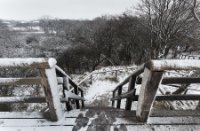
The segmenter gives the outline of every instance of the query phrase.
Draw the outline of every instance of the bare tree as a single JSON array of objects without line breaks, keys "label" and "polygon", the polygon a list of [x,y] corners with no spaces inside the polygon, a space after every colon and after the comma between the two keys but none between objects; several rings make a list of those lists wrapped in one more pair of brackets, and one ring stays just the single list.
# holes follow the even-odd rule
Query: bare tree
[{"label": "bare tree", "polygon": [[[195,19],[196,19],[196,21],[200,23],[200,19],[198,15],[197,16],[197,11],[199,8],[199,4],[197,0],[193,0],[192,11],[193,14]],[[199,12],[198,11],[198,13],[199,13]]]},{"label": "bare tree", "polygon": [[170,49],[177,49],[180,45],[180,43],[183,44],[185,39],[191,38],[193,33],[197,30],[198,26],[196,21],[194,19],[193,14],[191,11],[191,7],[187,0],[142,0],[142,4],[140,6],[140,11],[142,11],[142,16],[146,19],[147,23],[146,24],[149,29],[149,32],[151,40],[151,58],[158,58],[162,56],[166,56],[169,52]]}]

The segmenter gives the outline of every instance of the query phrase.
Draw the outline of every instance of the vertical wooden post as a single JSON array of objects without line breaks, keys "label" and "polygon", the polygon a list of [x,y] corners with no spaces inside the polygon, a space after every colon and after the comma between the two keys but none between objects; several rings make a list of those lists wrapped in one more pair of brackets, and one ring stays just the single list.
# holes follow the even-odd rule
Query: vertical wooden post
[{"label": "vertical wooden post", "polygon": [[63,77],[63,87],[65,90],[69,90],[70,89],[69,86],[69,81],[68,77]]},{"label": "vertical wooden post", "polygon": [[[119,86],[118,91],[118,96],[122,94],[122,86]],[[119,108],[120,110],[121,100],[122,99],[118,100],[117,101],[117,108]]]},{"label": "vertical wooden post", "polygon": [[93,79],[92,81],[93,78],[93,75],[91,73],[90,80],[91,85],[92,83]]},{"label": "vertical wooden post", "polygon": [[[83,91],[81,91],[81,97],[84,97]],[[84,107],[84,101],[82,99],[82,107]]]},{"label": "vertical wooden post", "polygon": [[[78,94],[78,87],[76,86],[74,86],[74,92],[77,96]],[[79,109],[80,109],[79,100],[75,100],[76,104],[76,108]]]},{"label": "vertical wooden post", "polygon": [[115,72],[115,77],[117,80],[118,73],[117,69]]},{"label": "vertical wooden post", "polygon": [[53,67],[49,69],[42,69],[40,70],[42,78],[42,82],[44,89],[46,97],[46,99],[49,109],[50,117],[52,121],[56,121],[61,119],[62,118],[64,113],[63,112],[62,105],[60,100],[59,93],[58,85],[56,76],[55,67]]},{"label": "vertical wooden post", "polygon": [[[129,81],[128,92],[134,89],[135,88],[135,84],[136,78],[137,77],[133,76],[131,77],[130,77]],[[127,98],[126,103],[125,109],[127,110],[131,110],[132,100],[132,98]],[[134,93],[135,93],[135,92],[134,91]],[[134,95],[134,94],[133,93],[133,95]]]},{"label": "vertical wooden post", "polygon": [[[112,106],[113,108],[115,104],[115,100],[113,100],[112,102]],[[115,91],[113,91],[113,97],[112,98],[116,97],[115,96]]]},{"label": "vertical wooden post", "polygon": [[[63,77],[63,90],[69,90],[70,89],[69,84],[69,78],[67,77]],[[72,109],[70,104],[70,102],[71,104],[70,99],[67,100],[69,101],[65,103],[67,111],[70,111]],[[65,95],[65,91],[63,91],[64,93],[64,97],[68,97]]]},{"label": "vertical wooden post", "polygon": [[154,71],[154,72],[151,71],[147,68],[145,68],[144,75],[142,81],[142,83],[138,100],[137,108],[136,112],[136,116],[139,121],[145,122],[147,119],[149,115],[150,109],[153,104],[157,90],[159,86],[160,82],[161,81],[163,72],[158,72]]}]

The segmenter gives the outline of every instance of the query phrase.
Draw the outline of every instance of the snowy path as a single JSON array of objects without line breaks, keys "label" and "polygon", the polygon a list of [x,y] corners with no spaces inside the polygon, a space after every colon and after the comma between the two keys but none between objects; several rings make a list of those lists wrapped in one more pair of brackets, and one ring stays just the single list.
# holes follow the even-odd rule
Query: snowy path
[{"label": "snowy path", "polygon": [[[101,74],[97,74],[93,76],[93,82],[89,86],[85,92],[85,97],[87,101],[85,102],[86,106],[90,106],[107,107],[111,107],[111,102],[110,100],[112,96],[112,92],[119,82],[123,81],[130,73],[134,71],[135,70],[127,70],[129,71],[122,72],[118,72],[117,78],[116,75],[114,72],[109,72]],[[124,89],[126,89],[125,86]]]}]

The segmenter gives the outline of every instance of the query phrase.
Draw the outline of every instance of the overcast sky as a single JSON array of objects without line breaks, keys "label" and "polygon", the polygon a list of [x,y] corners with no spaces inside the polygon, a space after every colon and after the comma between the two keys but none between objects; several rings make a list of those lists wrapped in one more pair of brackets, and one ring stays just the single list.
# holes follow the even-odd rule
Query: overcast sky
[{"label": "overcast sky", "polygon": [[137,4],[136,3],[140,0],[0,0],[0,19],[5,19],[26,20],[31,20],[40,18],[43,16],[49,16],[58,18],[79,19],[91,19],[95,17],[107,14],[120,14],[128,9],[132,6]]}]

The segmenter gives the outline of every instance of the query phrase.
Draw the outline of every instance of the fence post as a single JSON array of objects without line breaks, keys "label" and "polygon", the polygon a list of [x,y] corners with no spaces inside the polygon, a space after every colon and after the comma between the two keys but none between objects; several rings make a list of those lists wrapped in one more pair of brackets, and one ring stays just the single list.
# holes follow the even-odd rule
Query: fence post
[{"label": "fence post", "polygon": [[[69,84],[69,78],[67,77],[63,77],[63,90],[69,90],[70,89]],[[67,100],[69,101],[65,103],[67,111],[69,111],[72,109],[71,106],[70,102],[71,104],[70,99]],[[66,91],[62,91],[64,92],[64,97],[66,97],[65,92]]]},{"label": "fence post", "polygon": [[[83,91],[81,91],[81,97],[84,97]],[[82,99],[82,107],[84,107],[84,101]]]},{"label": "fence post", "polygon": [[[79,94],[78,89],[78,87],[76,85],[74,88],[74,92],[77,96]],[[77,110],[78,109],[80,109],[79,100],[75,100]]]},{"label": "fence post", "polygon": [[[113,100],[112,102],[112,106],[113,108],[115,104],[115,100]],[[116,97],[115,96],[115,89],[113,92],[113,97],[112,98]]]},{"label": "fence post", "polygon": [[[118,91],[118,96],[122,94],[122,86],[119,86]],[[121,103],[121,99],[119,100],[117,100],[117,108],[120,108]]]},{"label": "fence post", "polygon": [[136,116],[139,121],[145,122],[147,119],[148,118],[151,106],[152,106],[155,99],[155,96],[161,80],[163,72],[152,71],[147,68],[145,68],[144,75],[143,80],[142,78],[142,83],[138,100],[137,108],[136,112]]},{"label": "fence post", "polygon": [[44,88],[45,93],[47,102],[49,109],[50,117],[52,121],[57,121],[61,119],[64,115],[63,115],[64,113],[62,107],[62,105],[60,99],[58,85],[56,74],[55,68],[56,60],[54,59],[50,59],[48,60],[55,61],[53,65],[52,66],[52,61],[50,64],[49,62],[50,68],[46,69],[40,69],[40,71],[42,78],[42,84]]},{"label": "fence post", "polygon": [[[134,76],[130,77],[129,82],[128,92],[135,88],[135,84],[136,78],[137,77]],[[126,103],[125,109],[127,110],[131,110],[132,100],[132,98],[127,98]],[[135,92],[134,91],[134,93],[135,93]],[[133,93],[133,95],[134,95],[134,94]]]}]

